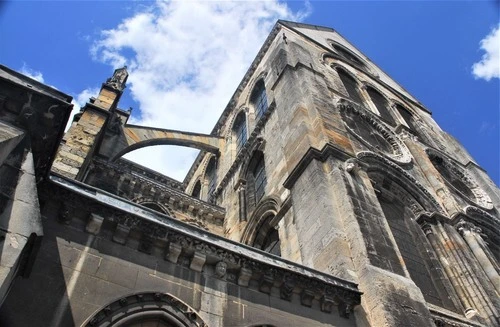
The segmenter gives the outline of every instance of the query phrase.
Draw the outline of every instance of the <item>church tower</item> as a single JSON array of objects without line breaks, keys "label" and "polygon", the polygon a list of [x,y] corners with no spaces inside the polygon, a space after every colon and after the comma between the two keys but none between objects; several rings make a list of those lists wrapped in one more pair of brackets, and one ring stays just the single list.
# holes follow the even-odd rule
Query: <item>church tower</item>
[{"label": "church tower", "polygon": [[[294,326],[458,326],[463,327],[498,326],[500,322],[500,190],[458,141],[441,129],[423,105],[333,29],[278,20],[210,134],[154,128],[129,124],[130,111],[121,110],[118,103],[128,77],[126,67],[117,70],[103,85],[99,95],[84,106],[63,139],[59,138],[69,100],[57,92],[61,108],[50,141],[56,151],[44,153],[39,133],[30,133],[35,155],[43,159],[45,169],[31,167],[41,179],[30,188],[38,219],[36,232],[23,231],[30,256],[18,254],[22,274],[10,267],[1,289],[0,325],[18,326],[88,326],[265,327]],[[129,151],[156,145],[189,146],[201,150],[182,183],[122,158]],[[22,122],[11,129],[11,145],[0,143],[9,152],[22,139],[14,137],[35,126],[23,117],[20,105],[9,109],[10,124]],[[0,186],[0,209],[18,198]],[[0,155],[0,178],[8,179],[10,168],[3,163],[13,161]],[[24,221],[25,217],[3,210],[2,220]],[[37,236],[37,247],[28,242],[33,233]],[[40,119],[52,117],[40,107]],[[15,190],[23,181],[9,180]],[[6,92],[11,98],[20,92]],[[31,314],[19,315],[21,308]]]}]

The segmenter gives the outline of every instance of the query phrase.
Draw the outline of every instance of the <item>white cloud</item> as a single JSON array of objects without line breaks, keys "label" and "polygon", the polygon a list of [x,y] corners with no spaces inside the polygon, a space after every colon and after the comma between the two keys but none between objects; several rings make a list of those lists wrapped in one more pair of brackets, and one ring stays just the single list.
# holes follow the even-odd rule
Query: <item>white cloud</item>
[{"label": "white cloud", "polygon": [[[277,19],[300,20],[312,10],[307,0],[303,12],[294,13],[283,3],[276,1],[215,2],[211,1],[174,1],[170,2],[158,2],[126,19],[114,29],[103,31],[100,39],[95,42],[91,52],[96,59],[117,67],[128,65],[129,74],[128,87],[133,98],[139,103],[141,117],[136,124],[204,133],[209,133]],[[178,179],[183,180],[198,151],[193,149],[183,149],[176,147],[156,147],[137,150],[127,155],[127,158]]]},{"label": "white cloud", "polygon": [[78,113],[80,110],[85,104],[85,103],[89,101],[90,97],[97,97],[97,96],[99,92],[99,88],[95,87],[91,88],[88,88],[84,90],[77,95],[74,95],[71,103],[73,104],[73,109],[68,120],[68,122],[65,129],[65,133],[69,129],[73,120],[74,115]]},{"label": "white cloud", "polygon": [[473,64],[472,69],[473,74],[476,79],[482,78],[488,81],[494,78],[500,78],[500,24],[489,33],[480,43],[480,48],[486,52],[482,57],[480,61]]},{"label": "white cloud", "polygon": [[44,83],[44,81],[43,74],[40,72],[32,69],[25,63],[23,63],[23,65],[20,71],[20,73],[21,73],[39,82]]}]

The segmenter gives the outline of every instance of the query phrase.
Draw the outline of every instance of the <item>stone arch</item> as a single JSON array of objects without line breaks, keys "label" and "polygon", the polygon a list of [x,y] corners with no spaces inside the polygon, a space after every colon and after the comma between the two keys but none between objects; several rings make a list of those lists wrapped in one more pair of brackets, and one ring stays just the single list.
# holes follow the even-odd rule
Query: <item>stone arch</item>
[{"label": "stone arch", "polygon": [[366,69],[367,68],[367,64],[365,60],[351,50],[346,47],[338,42],[328,39],[327,41],[336,54],[337,55],[345,61],[355,67],[360,68]]},{"label": "stone arch", "polygon": [[150,197],[138,197],[140,198],[133,199],[132,202],[133,202],[164,214],[168,216],[176,218],[175,217],[175,215],[172,210],[168,205],[160,203],[160,202]]},{"label": "stone arch", "polygon": [[265,78],[267,77],[268,73],[267,71],[263,71],[258,74],[259,75],[253,75],[255,76],[253,80],[252,80],[247,84],[248,88],[247,89],[248,91],[245,98],[245,103],[248,104],[250,100],[250,97],[252,93],[255,88],[256,85],[261,79],[265,86]]},{"label": "stone arch", "polygon": [[232,131],[236,117],[242,112],[244,112],[248,121],[248,117],[249,109],[247,106],[241,106],[241,107],[236,110],[235,110],[230,114],[225,126],[223,134],[226,139],[230,138],[232,134]]},{"label": "stone arch", "polygon": [[235,118],[231,127],[231,142],[232,144],[236,143],[236,149],[238,153],[244,145],[248,139],[248,117],[244,111],[240,111]]},{"label": "stone arch", "polygon": [[154,292],[135,293],[134,294],[120,298],[107,305],[93,314],[82,326],[87,327],[115,327],[138,326],[144,322],[158,322],[159,326],[172,327],[209,327],[195,310],[179,299],[169,294]]},{"label": "stone arch", "polygon": [[[344,121],[344,124],[348,132],[350,133],[370,149],[374,148],[373,143],[358,131],[354,130],[353,127],[348,124],[348,117],[353,116],[357,117],[356,121],[356,125],[364,122],[370,125],[369,129],[364,127],[361,131],[370,133],[370,129],[377,133],[375,134],[367,134],[368,137],[375,136],[382,137],[385,141],[385,145],[386,149],[380,149],[374,150],[382,153],[386,156],[400,164],[410,164],[412,160],[411,154],[406,146],[392,130],[387,127],[381,122],[379,117],[373,113],[363,108],[344,100],[339,102],[337,106]],[[387,153],[388,148],[393,153]]]},{"label": "stone arch", "polygon": [[484,236],[486,236],[485,240],[493,255],[500,261],[500,219],[497,217],[475,206],[466,206],[463,211],[470,221],[480,228]]},{"label": "stone arch", "polygon": [[458,195],[466,201],[474,204],[482,208],[489,210],[493,209],[493,203],[488,195],[479,185],[473,176],[469,174],[466,170],[450,159],[436,151],[428,147],[425,151],[433,165],[443,178],[448,187],[456,194]]},{"label": "stone arch", "polygon": [[368,173],[373,172],[381,172],[390,179],[398,181],[399,184],[403,186],[405,190],[421,204],[422,209],[415,208],[411,210],[417,215],[423,211],[438,212],[442,214],[446,214],[444,210],[437,200],[433,197],[431,193],[412,176],[398,165],[383,157],[373,152],[358,152],[357,157],[361,164],[360,167]]},{"label": "stone arch", "polygon": [[446,280],[433,248],[427,239],[423,231],[417,222],[417,218],[423,213],[434,210],[431,203],[424,197],[414,197],[419,192],[414,192],[415,185],[401,180],[383,170],[377,169],[367,169],[367,173],[374,189],[385,220],[401,256],[402,261],[407,270],[398,274],[411,278],[420,289],[426,301],[453,311],[457,310],[456,306],[450,299],[450,285]]},{"label": "stone arch", "polygon": [[[259,204],[256,208],[248,221],[242,234],[241,242],[248,245],[252,245],[254,242],[257,235],[259,226],[266,221],[269,217],[275,217],[279,211],[281,204],[279,197],[275,196],[270,196],[264,198]],[[274,227],[278,222],[269,221],[269,227]]]},{"label": "stone arch", "polygon": [[223,141],[221,137],[210,135],[180,131],[132,125],[126,125],[121,131],[121,135],[108,139],[104,139],[99,153],[111,159],[109,161],[115,161],[127,153],[145,147],[160,145],[173,145],[189,147],[213,153],[218,155]]}]

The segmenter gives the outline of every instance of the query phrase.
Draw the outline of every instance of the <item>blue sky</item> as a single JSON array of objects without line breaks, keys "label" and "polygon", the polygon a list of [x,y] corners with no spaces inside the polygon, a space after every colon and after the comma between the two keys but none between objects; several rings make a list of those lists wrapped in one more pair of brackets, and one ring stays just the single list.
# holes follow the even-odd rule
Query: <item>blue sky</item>
[{"label": "blue sky", "polygon": [[[479,44],[499,25],[499,4],[494,1],[365,1],[356,1],[224,2],[220,3],[187,1],[170,3],[123,1],[16,1],[0,3],[0,63],[16,70],[28,73],[74,97],[76,106],[81,105],[98,90],[99,86],[112,72],[114,67],[126,62],[132,72],[129,85],[121,102],[121,108],[133,107],[133,122],[167,128],[209,132],[277,18],[302,21],[306,23],[331,27],[337,30],[427,107],[440,126],[458,139],[499,186],[500,178],[500,94],[498,66],[482,69],[483,79],[473,75],[472,66],[486,54]],[[131,153],[129,157],[181,180],[197,152],[193,149],[160,147]],[[498,55],[499,39],[482,45]]]}]

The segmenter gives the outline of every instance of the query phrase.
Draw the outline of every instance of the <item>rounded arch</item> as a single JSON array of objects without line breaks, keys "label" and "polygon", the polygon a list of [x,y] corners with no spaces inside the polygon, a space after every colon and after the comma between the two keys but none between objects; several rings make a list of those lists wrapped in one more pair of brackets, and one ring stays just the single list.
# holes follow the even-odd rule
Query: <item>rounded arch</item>
[{"label": "rounded arch", "polygon": [[410,152],[406,146],[393,131],[380,121],[379,117],[370,111],[358,106],[357,107],[345,100],[339,102],[337,105],[347,131],[352,134],[366,146],[373,149],[374,147],[378,146],[375,151],[383,153],[386,156],[400,164],[410,164],[413,160]]},{"label": "rounded arch", "polygon": [[249,92],[247,92],[245,100],[245,103],[249,104],[248,103],[250,102],[250,98],[253,91],[258,82],[261,81],[265,84],[265,78],[267,77],[268,73],[267,71],[263,71],[258,74],[253,76],[257,76],[247,84]]},{"label": "rounded arch", "polygon": [[239,151],[243,146],[246,142],[248,137],[248,121],[246,113],[244,111],[240,111],[234,120],[233,125],[231,129],[231,133],[233,142],[232,143],[236,142],[236,150]]},{"label": "rounded arch", "polygon": [[157,322],[158,326],[173,327],[207,327],[207,325],[195,310],[179,299],[169,294],[156,292],[145,292],[143,293],[138,293],[123,297],[112,302],[95,312],[82,326],[87,327],[116,327],[139,326],[143,323]]},{"label": "rounded arch", "polygon": [[360,68],[367,68],[367,64],[365,60],[351,50],[346,47],[343,45],[337,42],[332,40],[328,40],[328,42],[332,48],[336,53],[338,55],[348,62]]},{"label": "rounded arch", "polygon": [[431,212],[438,212],[444,215],[445,211],[439,203],[426,188],[422,185],[412,176],[396,164],[383,157],[372,152],[361,152],[357,154],[358,161],[365,164],[359,166],[368,173],[373,172],[379,172],[390,179],[398,182],[405,190],[407,192],[421,204],[422,209],[416,208],[411,208],[417,216],[423,210]]},{"label": "rounded arch", "polygon": [[241,239],[241,242],[248,245],[253,245],[255,241],[259,228],[264,222],[268,222],[267,229],[266,231],[272,227],[276,226],[277,222],[271,220],[277,215],[281,206],[281,202],[278,196],[270,196],[264,198],[255,209],[243,231]]},{"label": "rounded arch", "polygon": [[248,106],[243,105],[239,108],[231,113],[225,125],[223,134],[225,138],[227,138],[231,136],[234,124],[237,117],[243,112],[248,120],[248,114],[249,110]]},{"label": "rounded arch", "polygon": [[152,198],[146,197],[138,197],[140,198],[133,199],[132,202],[133,202],[164,214],[169,216],[171,217],[175,217],[172,210],[165,204],[163,204],[159,202]]},{"label": "rounded arch", "polygon": [[173,138],[160,138],[156,139],[151,139],[143,141],[138,142],[127,146],[119,151],[111,157],[110,161],[113,162],[119,159],[119,158],[132,151],[146,147],[161,145],[168,145],[181,146],[188,147],[205,151],[213,153],[219,155],[220,152],[218,147],[209,144],[201,141],[183,139]]},{"label": "rounded arch", "polygon": [[201,183],[200,178],[197,178],[197,179],[193,185],[194,185],[190,193],[192,197],[199,198],[201,197]]},{"label": "rounded arch", "polygon": [[487,193],[482,189],[473,176],[469,174],[466,170],[450,159],[436,151],[428,147],[425,151],[433,165],[443,178],[448,187],[466,201],[488,210],[493,209],[493,203]]}]

